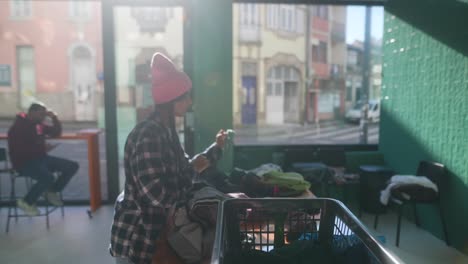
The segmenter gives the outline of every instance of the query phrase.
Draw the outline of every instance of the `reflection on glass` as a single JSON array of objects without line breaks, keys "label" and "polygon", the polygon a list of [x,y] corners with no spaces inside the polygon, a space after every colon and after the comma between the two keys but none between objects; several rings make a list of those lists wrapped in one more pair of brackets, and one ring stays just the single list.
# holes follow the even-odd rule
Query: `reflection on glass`
[{"label": "reflection on glass", "polygon": [[[346,122],[346,114],[365,94],[362,86],[363,74],[364,7],[314,5],[250,4],[234,4],[233,11],[233,108],[234,125],[237,131],[235,140],[237,145],[254,144],[359,144],[359,124]],[[380,97],[381,75],[381,46],[383,26],[383,8],[373,8],[370,79],[369,99],[377,101]],[[369,143],[377,143],[379,126],[375,117],[375,122],[369,126]]]},{"label": "reflection on glass", "polygon": [[[64,132],[76,132],[82,129],[103,127],[103,81],[102,51],[101,4],[97,1],[40,1],[25,0],[21,1],[0,1],[0,115],[3,120],[0,124],[0,133],[6,133],[13,120],[16,113],[27,109],[32,102],[41,101],[57,113],[62,123]],[[65,140],[49,154],[79,162],[80,168],[63,193],[65,200],[89,200],[88,166],[87,145],[81,140]],[[102,132],[99,138],[101,187],[102,198],[107,200],[107,193],[105,157],[105,136]],[[8,184],[2,184],[2,194],[8,193],[9,188]],[[0,141],[0,147],[6,147],[6,141]]]},{"label": "reflection on glass", "polygon": [[[153,101],[151,87],[151,70],[150,66],[152,55],[156,52],[161,52],[171,59],[178,68],[182,71],[183,63],[183,7],[129,6],[115,6],[114,11],[115,50],[117,97],[117,116],[119,161],[122,162],[125,141],[128,135],[135,125],[147,117],[153,110]],[[176,126],[183,145],[183,135],[184,119],[179,117],[176,121]],[[120,166],[120,177],[124,175],[122,166]],[[119,183],[125,183],[122,178]]]}]

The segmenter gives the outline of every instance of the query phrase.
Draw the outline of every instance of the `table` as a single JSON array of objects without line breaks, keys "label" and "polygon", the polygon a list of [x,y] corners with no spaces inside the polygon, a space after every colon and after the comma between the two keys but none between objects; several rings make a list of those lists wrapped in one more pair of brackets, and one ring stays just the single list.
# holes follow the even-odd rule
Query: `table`
[{"label": "table", "polygon": [[[99,135],[102,131],[99,129],[85,129],[77,132],[69,133],[71,132],[63,133],[58,137],[47,139],[50,140],[85,140],[87,143],[88,155],[89,171],[88,169],[89,177],[90,203],[90,211],[95,212],[101,205],[102,200],[101,196],[100,175],[100,168],[99,145]],[[0,140],[4,139],[3,140],[7,139],[7,134],[0,134]]]}]

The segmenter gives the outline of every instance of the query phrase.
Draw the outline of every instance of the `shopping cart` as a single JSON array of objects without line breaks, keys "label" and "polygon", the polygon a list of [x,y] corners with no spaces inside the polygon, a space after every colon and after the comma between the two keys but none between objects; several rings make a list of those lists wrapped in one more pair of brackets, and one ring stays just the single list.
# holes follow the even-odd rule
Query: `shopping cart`
[{"label": "shopping cart", "polygon": [[[271,257],[279,256],[278,252],[290,247],[287,258],[274,263],[325,263],[316,260],[326,257],[333,258],[328,263],[403,263],[398,258],[388,252],[377,240],[372,237],[362,223],[339,201],[332,199],[267,198],[269,199],[233,199],[224,201],[220,206],[218,212],[218,220],[211,264],[221,264],[247,262],[245,256],[256,256],[256,263],[267,262],[272,263]],[[298,248],[307,253],[318,252],[321,257],[308,257],[305,262],[303,257],[302,261],[293,261],[297,254]],[[360,262],[355,258],[360,255]],[[333,256],[323,256],[327,253]]]}]

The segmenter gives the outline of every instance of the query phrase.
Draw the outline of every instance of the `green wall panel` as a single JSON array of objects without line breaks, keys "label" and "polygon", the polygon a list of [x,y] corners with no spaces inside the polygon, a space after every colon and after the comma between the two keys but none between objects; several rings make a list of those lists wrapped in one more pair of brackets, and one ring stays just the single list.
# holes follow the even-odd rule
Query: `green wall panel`
[{"label": "green wall panel", "polygon": [[[442,12],[453,8],[460,3],[423,0],[411,1],[414,7],[405,5],[409,1],[392,1],[386,9],[385,20],[383,82],[382,91],[382,111],[380,133],[380,150],[384,153],[386,161],[401,174],[414,174],[420,160],[431,160],[443,163],[449,169],[447,184],[441,187],[442,203],[452,245],[468,254],[468,251],[468,195],[468,58],[464,49],[468,48],[466,27],[452,28],[457,22],[466,21],[467,17],[459,17],[456,13]],[[441,224],[436,208],[429,206],[420,206],[417,211],[422,215],[422,226],[443,240]],[[434,8],[438,11],[439,17],[430,16]],[[428,30],[433,25],[437,32]],[[446,26],[444,31],[439,22]]]},{"label": "green wall panel", "polygon": [[[193,85],[195,141],[195,152],[201,151],[214,141],[216,133],[222,128],[227,129],[232,127],[232,1],[204,0],[193,0],[189,18],[191,22],[189,34],[190,38],[190,52],[189,64]],[[232,166],[232,148],[228,148],[220,165],[224,170],[229,171]]]}]

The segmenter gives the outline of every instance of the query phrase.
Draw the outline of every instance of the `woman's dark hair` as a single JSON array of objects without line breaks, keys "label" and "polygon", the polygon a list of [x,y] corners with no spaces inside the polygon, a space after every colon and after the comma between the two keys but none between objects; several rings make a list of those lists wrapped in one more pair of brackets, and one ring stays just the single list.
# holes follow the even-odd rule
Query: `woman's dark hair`
[{"label": "woman's dark hair", "polygon": [[175,123],[174,105],[174,101],[172,101],[167,103],[161,104],[156,104],[155,107],[155,111],[156,111],[160,114],[161,118],[169,127],[171,131],[175,133],[176,132]]},{"label": "woman's dark hair", "polygon": [[191,92],[186,92],[173,100],[169,102],[161,104],[155,104],[155,111],[159,113],[160,116],[163,121],[169,128],[172,134],[177,135],[177,132],[175,122],[174,104],[179,100],[183,100],[188,97],[186,96],[191,96]]}]

